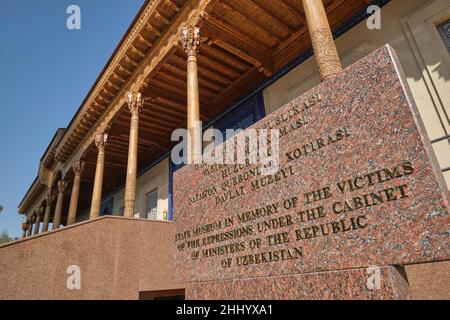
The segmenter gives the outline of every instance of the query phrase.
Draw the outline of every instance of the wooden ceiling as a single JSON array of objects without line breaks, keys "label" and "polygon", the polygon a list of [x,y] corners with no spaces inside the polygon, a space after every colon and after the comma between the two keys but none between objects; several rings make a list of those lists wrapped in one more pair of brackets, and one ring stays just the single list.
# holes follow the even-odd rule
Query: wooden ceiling
[{"label": "wooden ceiling", "polygon": [[[212,0],[213,5],[205,17],[200,30],[202,42],[198,58],[199,86],[201,117],[204,122],[213,119],[295,58],[309,49],[311,45],[301,0]],[[58,150],[55,158],[64,163],[96,124],[141,63],[165,34],[180,12],[188,6],[190,1],[178,0],[163,0],[146,3],[135,21],[86,99],[84,108],[77,114],[67,139]],[[140,171],[170,150],[173,144],[170,140],[172,130],[186,127],[186,104],[187,88],[186,55],[180,46],[173,47],[155,69],[144,81],[142,92],[145,102],[140,118],[138,167]],[[106,154],[103,196],[113,191],[124,184],[126,171],[128,147],[130,114],[125,104],[113,119]],[[335,30],[373,2],[367,0],[324,0],[331,28]],[[89,207],[95,170],[97,150],[92,144],[83,155],[87,165],[82,178],[87,187],[81,189],[80,198],[85,199],[78,208],[80,212]],[[69,211],[67,202],[63,212]],[[152,15],[144,19],[145,14]]]}]

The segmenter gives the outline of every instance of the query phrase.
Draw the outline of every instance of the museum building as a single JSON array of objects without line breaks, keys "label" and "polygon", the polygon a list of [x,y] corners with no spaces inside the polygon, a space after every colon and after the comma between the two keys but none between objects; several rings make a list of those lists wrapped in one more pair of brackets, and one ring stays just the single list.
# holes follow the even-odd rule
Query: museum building
[{"label": "museum building", "polygon": [[[24,215],[23,239],[0,247],[0,299],[150,299],[181,298],[185,296],[185,285],[173,278],[174,217],[178,214],[173,202],[173,175],[182,167],[171,162],[171,151],[176,142],[171,141],[172,131],[186,127],[191,134],[213,128],[221,131],[247,128],[333,75],[386,44],[392,45],[398,56],[446,182],[450,186],[450,4],[448,0],[323,0],[326,16],[321,16],[322,0],[146,0],[144,4],[69,124],[57,130],[40,160],[38,173],[19,205],[19,214]],[[403,272],[411,287],[412,298],[450,298],[442,279],[449,285],[450,263],[440,263],[408,266]],[[67,267],[78,265],[82,273],[82,289],[67,290]],[[369,28],[377,13],[368,9],[372,4],[381,8],[379,28]],[[324,23],[331,28],[338,55],[333,54],[332,38],[320,34]]]}]

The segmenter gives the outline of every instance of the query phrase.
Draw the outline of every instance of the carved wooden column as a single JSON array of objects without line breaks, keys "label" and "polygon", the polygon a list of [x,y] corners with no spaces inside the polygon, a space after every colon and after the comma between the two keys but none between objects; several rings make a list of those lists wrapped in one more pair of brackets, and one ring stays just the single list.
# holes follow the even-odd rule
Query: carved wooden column
[{"label": "carved wooden column", "polygon": [[84,168],[84,162],[82,161],[75,161],[72,166],[74,174],[74,178],[72,190],[71,194],[70,205],[68,215],[67,225],[71,225],[75,223],[78,203],[79,193],[80,189],[81,175]]},{"label": "carved wooden column", "polygon": [[104,168],[105,158],[105,148],[107,143],[108,137],[108,132],[101,132],[96,135],[95,139],[95,143],[98,149],[98,153],[97,160],[95,176],[92,198],[90,214],[90,220],[98,218],[100,213],[102,193],[103,183]]},{"label": "carved wooden column", "polygon": [[58,181],[58,193],[55,211],[53,221],[52,230],[59,229],[59,228],[61,224],[62,212],[64,196],[65,188],[66,190],[67,185],[66,181],[62,180]]},{"label": "carved wooden column", "polygon": [[42,206],[40,209],[38,209],[36,216],[36,220],[35,222],[33,235],[35,235],[39,234],[40,225],[41,219],[41,215],[43,210]]},{"label": "carved wooden column", "polygon": [[33,232],[33,218],[34,212],[32,215],[31,213],[27,219],[28,228],[27,237],[28,237],[32,236]]},{"label": "carved wooden column", "polygon": [[182,30],[180,41],[187,55],[187,111],[188,147],[188,156],[187,154],[188,163],[192,164],[196,159],[200,159],[201,155],[201,136],[202,129],[200,123],[199,95],[198,82],[198,75],[197,56],[200,43],[200,32],[198,27],[187,27]]},{"label": "carved wooden column", "polygon": [[143,105],[143,100],[140,92],[129,92],[127,101],[129,109],[131,113],[130,133],[129,144],[128,159],[126,180],[124,216],[130,218],[134,217],[134,210],[136,194],[137,167],[138,151],[138,136],[139,118],[139,114]]},{"label": "carved wooden column", "polygon": [[22,239],[25,239],[27,236],[27,232],[28,226],[27,222],[23,223],[22,224],[22,228],[23,232],[22,235]]},{"label": "carved wooden column", "polygon": [[326,12],[322,0],[303,0],[303,5],[312,42],[312,45],[322,81],[329,79],[332,76],[340,72],[342,68],[333,37],[326,14]]},{"label": "carved wooden column", "polygon": [[50,193],[46,196],[46,208],[43,221],[43,225],[42,232],[47,232],[49,224],[51,211],[51,206],[53,198]]}]

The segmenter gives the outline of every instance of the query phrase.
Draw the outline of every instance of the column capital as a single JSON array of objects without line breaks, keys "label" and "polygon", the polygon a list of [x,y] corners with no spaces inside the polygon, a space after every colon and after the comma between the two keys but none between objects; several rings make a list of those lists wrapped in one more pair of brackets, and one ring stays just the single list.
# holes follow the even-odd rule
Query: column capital
[{"label": "column capital", "polygon": [[42,220],[44,212],[44,207],[42,206],[38,209],[37,214]]},{"label": "column capital", "polygon": [[198,52],[200,44],[200,28],[198,27],[194,27],[190,26],[188,27],[184,27],[181,32],[179,39],[183,47],[183,48],[188,56],[196,56]]},{"label": "column capital", "polygon": [[59,180],[61,181],[58,181],[57,186],[58,184],[58,192],[59,194],[63,194],[64,193],[67,186],[67,182],[63,180]]},{"label": "column capital", "polygon": [[55,198],[54,194],[51,193],[51,192],[47,192],[49,193],[45,196],[45,199],[47,206],[51,206],[51,204]]},{"label": "column capital", "polygon": [[141,93],[136,91],[129,91],[127,94],[127,101],[128,107],[129,109],[132,114],[137,113],[141,111],[143,106],[144,100]]},{"label": "column capital", "polygon": [[83,171],[84,171],[85,163],[83,160],[79,160],[72,163],[72,168],[75,175],[76,176],[80,176]]},{"label": "column capital", "polygon": [[98,149],[104,151],[107,144],[108,138],[108,132],[106,131],[102,131],[104,132],[97,132],[95,138],[95,144]]}]

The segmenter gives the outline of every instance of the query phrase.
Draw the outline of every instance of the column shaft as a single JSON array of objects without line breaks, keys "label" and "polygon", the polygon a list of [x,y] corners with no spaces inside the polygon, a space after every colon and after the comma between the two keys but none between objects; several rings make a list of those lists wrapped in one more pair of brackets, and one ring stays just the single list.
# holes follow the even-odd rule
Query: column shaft
[{"label": "column shaft", "polygon": [[338,73],[342,70],[342,68],[333,37],[322,0],[303,0],[303,4],[313,48],[322,81],[326,80]]},{"label": "column shaft", "polygon": [[98,218],[100,214],[101,203],[103,183],[104,170],[105,158],[105,149],[107,138],[107,133],[101,133],[97,134],[95,143],[97,144],[98,152],[96,168],[94,184],[92,198],[90,214],[90,220]]},{"label": "column shaft", "polygon": [[65,183],[64,181],[60,181],[59,184],[61,184],[59,188],[54,216],[53,221],[52,230],[59,229],[60,225],[61,225],[62,211],[64,196],[64,189],[62,186],[62,184],[66,184]]},{"label": "column shaft", "polygon": [[41,219],[41,211],[38,211],[38,213],[36,217],[36,221],[35,223],[33,235],[35,235],[39,234],[40,225]]},{"label": "column shaft", "polygon": [[46,199],[46,208],[44,216],[43,223],[42,232],[47,232],[49,224],[51,212],[51,197],[49,194]]},{"label": "column shaft", "polygon": [[76,217],[79,195],[81,178],[81,174],[84,166],[84,162],[78,161],[73,165],[74,176],[74,180],[71,194],[69,211],[68,216],[67,225],[71,225],[75,223],[76,221]]},{"label": "column shaft", "polygon": [[27,227],[26,223],[23,223],[22,226],[23,233],[22,234],[22,239],[25,239],[27,235]]},{"label": "column shaft", "polygon": [[200,44],[200,31],[198,27],[187,27],[182,30],[180,37],[180,40],[187,55],[187,112],[188,146],[188,152],[187,159],[189,164],[195,163],[199,163],[201,159],[202,145],[202,130],[200,120],[199,98],[198,81],[198,74],[197,55]]},{"label": "column shaft", "polygon": [[128,159],[126,180],[125,199],[125,203],[124,216],[130,218],[134,217],[134,210],[136,194],[137,167],[138,149],[138,137],[139,115],[139,110],[132,110],[132,113],[130,127],[130,133],[129,144]]},{"label": "column shaft", "polygon": [[188,163],[194,163],[194,161],[200,157],[201,149],[201,142],[197,140],[201,137],[200,114],[199,101],[198,78],[198,71],[197,58],[194,54],[188,57],[187,66],[187,87],[188,105],[187,107],[188,111],[187,121],[189,137],[188,142],[188,148],[189,152],[188,159]]},{"label": "column shaft", "polygon": [[27,234],[27,238],[28,237],[32,236],[33,232],[33,215],[30,215],[27,220],[28,226],[29,226]]}]

